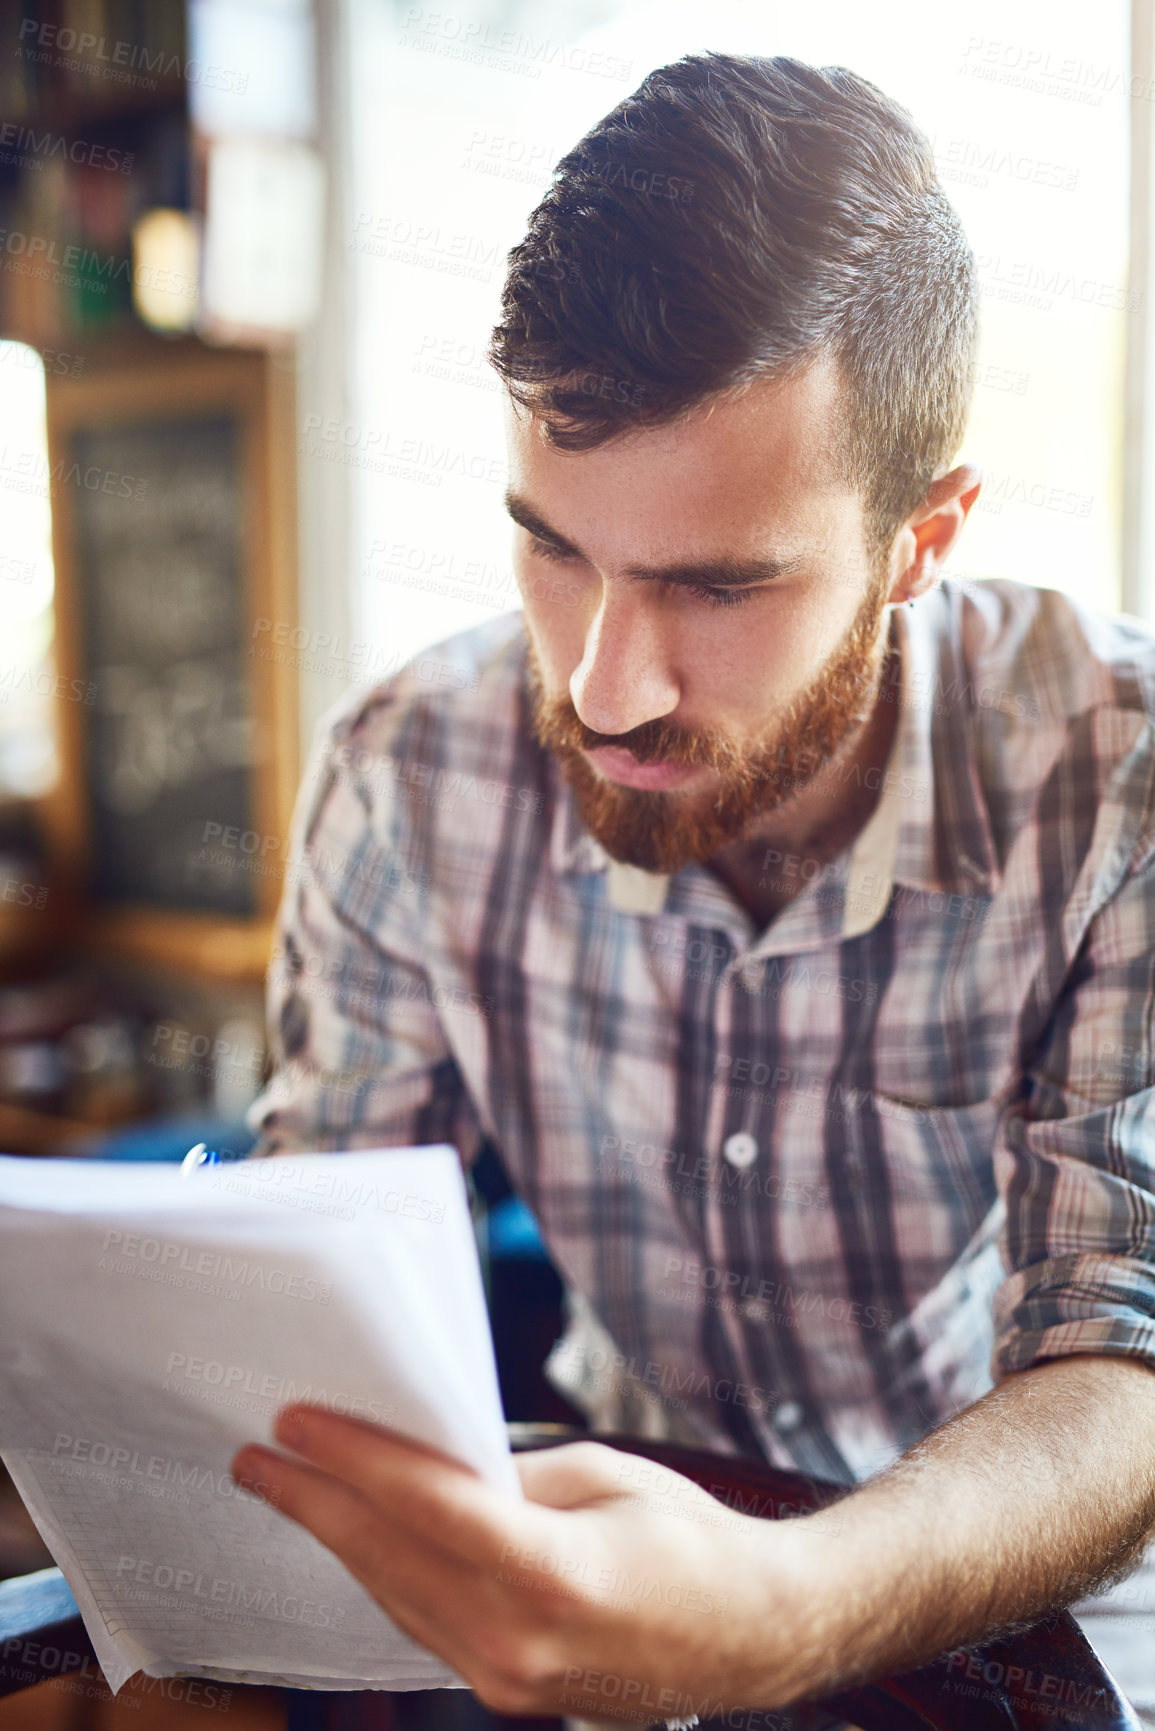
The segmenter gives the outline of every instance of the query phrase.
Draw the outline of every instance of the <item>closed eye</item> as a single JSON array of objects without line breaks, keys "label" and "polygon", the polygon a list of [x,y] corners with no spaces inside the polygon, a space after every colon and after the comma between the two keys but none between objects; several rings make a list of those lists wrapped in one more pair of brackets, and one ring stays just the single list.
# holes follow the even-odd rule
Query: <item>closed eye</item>
[{"label": "closed eye", "polygon": [[697,585],[685,585],[686,592],[714,606],[725,607],[734,607],[750,601],[760,591],[760,587],[736,588],[715,588]]},{"label": "closed eye", "polygon": [[[713,586],[682,583],[661,585],[666,590],[672,589],[718,607],[734,607],[747,603],[763,590],[762,584],[743,588]],[[530,534],[530,547],[534,556],[553,562],[580,562],[581,556]]]},{"label": "closed eye", "polygon": [[531,549],[535,556],[555,562],[564,562],[575,559],[578,555],[570,553],[552,544],[531,536]]}]

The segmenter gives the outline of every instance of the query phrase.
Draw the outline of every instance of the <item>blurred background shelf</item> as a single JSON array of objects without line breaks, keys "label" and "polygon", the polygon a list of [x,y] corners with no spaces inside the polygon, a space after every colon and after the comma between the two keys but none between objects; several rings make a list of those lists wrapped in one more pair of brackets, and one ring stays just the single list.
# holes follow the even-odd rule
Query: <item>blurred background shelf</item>
[{"label": "blurred background shelf", "polygon": [[2,9],[8,49],[0,59],[0,500],[7,530],[0,551],[0,1151],[43,1155],[122,1146],[133,1157],[168,1157],[199,1122],[236,1126],[264,1076],[263,988],[300,765],[299,669],[293,656],[256,653],[258,637],[293,633],[299,620],[296,416],[299,337],[316,313],[315,273],[322,249],[313,10],[309,0],[264,6],[209,0],[35,0]]}]

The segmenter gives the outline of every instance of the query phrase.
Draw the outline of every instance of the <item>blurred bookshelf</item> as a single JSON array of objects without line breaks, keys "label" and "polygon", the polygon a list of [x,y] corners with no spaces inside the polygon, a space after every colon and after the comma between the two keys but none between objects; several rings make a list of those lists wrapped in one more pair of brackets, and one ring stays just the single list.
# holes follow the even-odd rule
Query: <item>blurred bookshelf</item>
[{"label": "blurred bookshelf", "polygon": [[235,1120],[261,1080],[263,986],[281,880],[274,869],[244,876],[244,848],[205,861],[208,832],[255,834],[281,855],[299,771],[296,672],[251,654],[255,620],[294,623],[297,614],[295,396],[297,334],[314,314],[321,183],[313,149],[313,16],[307,0],[269,8],[236,0],[3,0],[0,15],[0,373],[22,389],[44,370],[37,435],[0,426],[0,498],[13,508],[47,499],[52,533],[23,558],[0,558],[0,1152],[85,1152],[118,1126],[197,1111]]},{"label": "blurred bookshelf", "polygon": [[0,219],[6,233],[5,269],[0,274],[0,323],[5,334],[55,355],[81,352],[94,338],[143,336],[145,328],[133,310],[133,231],[138,220],[154,207],[192,213],[191,144],[185,68],[189,56],[184,0],[139,4],[128,0],[64,0],[56,5],[8,7],[8,51],[0,61]]}]

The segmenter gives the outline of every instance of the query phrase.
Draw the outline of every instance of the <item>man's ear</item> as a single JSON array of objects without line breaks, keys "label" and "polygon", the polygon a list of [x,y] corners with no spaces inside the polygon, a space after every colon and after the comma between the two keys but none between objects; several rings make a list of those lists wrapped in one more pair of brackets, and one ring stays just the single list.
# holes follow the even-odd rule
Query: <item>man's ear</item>
[{"label": "man's ear", "polygon": [[984,477],[977,465],[964,462],[932,483],[923,501],[908,518],[897,536],[892,557],[892,585],[887,602],[898,604],[917,598],[931,588],[957,541],[969,512],[978,496]]}]

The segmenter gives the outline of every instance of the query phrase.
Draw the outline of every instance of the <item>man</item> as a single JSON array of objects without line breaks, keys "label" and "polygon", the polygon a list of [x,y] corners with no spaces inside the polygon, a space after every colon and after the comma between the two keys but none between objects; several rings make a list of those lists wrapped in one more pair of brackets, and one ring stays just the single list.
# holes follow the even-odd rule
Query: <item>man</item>
[{"label": "man", "polygon": [[[982,482],[958,451],[974,365],[977,288],[971,254],[910,117],[859,77],[791,62],[706,54],[656,72],[562,161],[511,262],[492,355],[509,392],[510,510],[524,611],[441,646],[451,687],[404,674],[340,707],[323,728],[300,807],[270,996],[277,1067],[253,1115],[264,1152],[453,1140],[467,1161],[489,1137],[533,1210],[588,1328],[571,1350],[570,1387],[592,1413],[853,1483],[836,1522],[715,1523],[700,1492],[656,1507],[613,1453],[588,1442],[525,1460],[523,1506],[404,1440],[306,1410],[278,1432],[297,1459],[246,1450],[237,1462],[343,1558],[392,1616],[500,1708],[613,1715],[601,1677],[627,1678],[646,1700],[770,1709],[898,1668],[1076,1599],[1134,1564],[1155,1522],[1155,960],[1155,640],[1018,584],[939,580]],[[662,1589],[626,1606],[600,1585],[622,1568]],[[566,1588],[532,1559],[564,1557]]]}]

